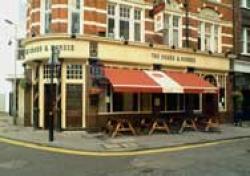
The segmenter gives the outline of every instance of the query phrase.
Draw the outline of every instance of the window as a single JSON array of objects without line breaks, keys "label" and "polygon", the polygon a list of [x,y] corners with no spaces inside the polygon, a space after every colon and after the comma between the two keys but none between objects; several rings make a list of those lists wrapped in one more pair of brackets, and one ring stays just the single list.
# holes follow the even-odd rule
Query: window
[{"label": "window", "polygon": [[45,0],[44,3],[45,1],[44,8],[44,33],[50,33],[51,31],[52,14],[51,5],[52,5],[51,0]]},{"label": "window", "polygon": [[112,38],[127,40],[138,41],[142,41],[143,32],[142,21],[142,10],[137,8],[133,8],[129,6],[123,5],[108,4],[107,11],[108,15],[107,20],[108,26],[107,33],[107,37]]},{"label": "window", "polygon": [[241,7],[248,8],[250,8],[250,0],[241,0]]},{"label": "window", "polygon": [[[44,65],[43,71],[43,75],[44,79],[50,79],[51,77],[51,69],[50,65]],[[53,72],[53,76],[54,78],[58,78],[60,71],[60,66],[58,65],[54,68]]]},{"label": "window", "polygon": [[166,110],[169,111],[183,111],[184,109],[184,95],[182,94],[166,94]]},{"label": "window", "polygon": [[69,3],[69,10],[70,16],[69,14],[70,21],[69,19],[70,23],[70,33],[73,34],[77,34],[81,33],[81,12],[82,6],[81,8],[82,0],[70,0]]},{"label": "window", "polygon": [[114,93],[113,96],[113,112],[128,111],[138,111],[138,94],[126,93]]},{"label": "window", "polygon": [[134,41],[141,41],[141,10],[139,9],[135,9],[134,14]]},{"label": "window", "polygon": [[217,25],[216,25],[209,23],[201,22],[198,31],[198,49],[202,50],[203,51],[209,51],[217,53],[220,51],[219,46],[220,30],[219,32],[220,27]]},{"label": "window", "polygon": [[82,65],[78,64],[71,64],[67,65],[67,79],[82,79]]},{"label": "window", "polygon": [[142,93],[144,94],[140,94],[140,111],[144,112],[147,111],[152,111],[152,95],[150,94]]},{"label": "window", "polygon": [[181,30],[182,30],[180,26],[180,22],[181,18],[178,16],[171,15],[167,14],[165,14],[164,17],[164,23],[165,27],[164,34],[164,42],[165,44],[170,46],[181,47],[181,37],[180,39],[181,34]]},{"label": "window", "polygon": [[129,23],[130,19],[130,8],[126,6],[120,6],[120,26],[119,24],[120,28],[119,27],[120,34],[120,38],[122,39],[129,40],[129,31],[130,27],[129,29],[130,21]]},{"label": "window", "polygon": [[96,42],[90,42],[89,49],[89,53],[90,57],[91,57],[94,58],[92,57],[97,58],[98,56],[98,43]]},{"label": "window", "polygon": [[245,54],[250,54],[250,28],[243,28],[242,37],[242,53]]},{"label": "window", "polygon": [[115,5],[113,4],[109,4],[108,7],[108,37],[113,38],[115,37],[114,33],[115,33],[114,29],[115,31]]}]

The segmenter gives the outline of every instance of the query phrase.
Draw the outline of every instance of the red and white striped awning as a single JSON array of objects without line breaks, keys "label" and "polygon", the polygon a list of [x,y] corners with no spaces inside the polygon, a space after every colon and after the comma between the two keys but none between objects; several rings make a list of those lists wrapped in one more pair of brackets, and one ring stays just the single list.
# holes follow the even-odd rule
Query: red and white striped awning
[{"label": "red and white striped awning", "polygon": [[124,92],[159,93],[217,93],[218,91],[217,87],[214,86],[193,73],[189,73],[173,71],[166,71],[144,70],[121,69],[113,68],[107,68],[107,67],[103,69],[105,75],[109,80],[115,92]]}]

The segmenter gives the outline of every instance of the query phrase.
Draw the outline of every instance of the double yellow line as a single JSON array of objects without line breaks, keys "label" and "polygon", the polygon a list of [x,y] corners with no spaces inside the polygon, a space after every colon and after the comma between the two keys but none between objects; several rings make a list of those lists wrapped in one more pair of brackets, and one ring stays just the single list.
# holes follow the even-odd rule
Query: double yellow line
[{"label": "double yellow line", "polygon": [[85,156],[109,157],[132,156],[149,155],[151,154],[164,153],[165,153],[181,151],[191,149],[207,147],[233,142],[234,141],[238,139],[224,140],[199,144],[189,144],[184,146],[170,147],[153,149],[149,149],[137,151],[124,151],[106,152],[85,151],[69,149],[61,148],[56,147],[46,146],[39,144],[32,143],[19,141],[0,137],[0,142],[17,146],[39,150],[49,152],[64,154],[72,155]]}]

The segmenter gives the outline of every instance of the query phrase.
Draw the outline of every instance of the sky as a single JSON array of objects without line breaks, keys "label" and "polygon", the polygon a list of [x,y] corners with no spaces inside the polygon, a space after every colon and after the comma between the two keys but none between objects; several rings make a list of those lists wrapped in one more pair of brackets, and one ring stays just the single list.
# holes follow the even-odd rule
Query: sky
[{"label": "sky", "polygon": [[[1,6],[0,15],[0,29],[1,33],[0,38],[0,93],[2,93],[6,95],[6,111],[8,108],[8,95],[11,90],[11,84],[5,80],[8,75],[14,74],[14,61],[15,49],[14,42],[10,47],[8,44],[9,40],[13,39],[14,35],[14,27],[5,23],[3,19],[8,19],[12,21],[18,25],[18,38],[22,38],[26,35],[24,35],[25,31],[25,6],[26,0],[0,0],[0,8]],[[17,63],[17,74],[22,74],[23,72],[22,64],[20,63],[21,62]]]}]

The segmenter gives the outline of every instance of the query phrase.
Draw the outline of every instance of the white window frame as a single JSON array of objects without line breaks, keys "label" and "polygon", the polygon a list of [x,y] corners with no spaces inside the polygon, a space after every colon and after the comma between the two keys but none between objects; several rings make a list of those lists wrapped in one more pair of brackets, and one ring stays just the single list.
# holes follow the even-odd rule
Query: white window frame
[{"label": "white window frame", "polygon": [[[178,29],[176,30],[178,30],[178,46],[176,46],[174,47],[181,48],[182,46],[182,27],[183,29],[182,24],[182,16],[177,14],[171,13],[165,13],[164,15],[164,27],[167,31],[168,29],[168,40],[166,44],[170,46],[173,46],[174,44],[174,34],[173,36],[174,30]],[[178,17],[178,28],[176,28],[174,26],[173,20],[174,16]],[[166,17],[170,18],[168,20],[169,24],[167,24],[165,23],[166,21]]]},{"label": "white window frame", "polygon": [[[221,36],[222,38],[221,31],[221,26],[218,24],[204,21],[200,21],[199,27],[200,29],[198,35],[200,35],[201,43],[201,51],[209,51],[214,52],[216,51],[215,48],[215,44],[214,46],[215,40],[215,26],[219,27],[218,28],[218,32],[217,36],[218,40],[217,43],[218,41],[217,45],[218,47],[217,49],[217,53],[221,53],[221,48],[222,50],[221,43]],[[210,45],[208,50],[205,45],[206,30],[205,26],[206,24],[210,25]]]},{"label": "white window frame", "polygon": [[241,5],[240,3],[241,7],[245,8],[250,9],[250,6],[247,6],[247,0],[241,0]]},{"label": "white window frame", "polygon": [[80,13],[80,32],[75,34],[83,34],[84,32],[83,23],[84,17],[83,13],[84,15],[83,11],[84,7],[84,1],[82,0],[80,0],[80,5],[81,3],[80,9],[77,9],[73,8],[71,4],[72,0],[68,0],[68,34],[72,34],[71,28],[72,22],[72,13],[75,12]]},{"label": "white window frame", "polygon": [[247,51],[250,50],[250,48],[248,48],[248,45],[250,45],[250,37],[248,40],[248,32],[250,35],[250,28],[244,27],[243,29],[242,36],[243,34],[242,39],[242,46],[243,44],[242,49],[242,54],[249,55],[250,55],[250,52]]},{"label": "white window frame", "polygon": [[[47,32],[45,31],[46,29],[45,25],[46,21],[45,19],[46,15],[47,14],[51,14],[52,16],[52,7],[53,3],[52,5],[52,0],[48,0],[49,3],[50,1],[50,8],[46,10],[46,4],[45,2],[47,1],[43,0],[42,0],[40,5],[41,7],[41,12],[40,17],[41,21],[40,28],[40,33],[43,34],[47,34],[51,32]],[[51,20],[51,25],[52,23],[52,18]]]},{"label": "white window frame", "polygon": [[[114,36],[110,36],[110,35],[107,30],[106,37],[116,39],[116,40],[120,40],[122,39],[120,36],[120,20],[128,21],[129,23],[129,41],[135,41],[134,38],[135,40],[134,33],[134,26],[135,22],[138,23],[139,21],[134,19],[134,10],[136,9],[140,9],[141,11],[141,18],[140,22],[141,28],[141,41],[136,41],[137,42],[144,42],[145,40],[145,26],[144,22],[145,16],[145,11],[143,8],[132,5],[124,4],[111,3],[113,2],[107,4],[107,11],[108,9],[109,4],[113,5],[115,9],[115,14],[113,15],[111,15],[107,13],[107,25],[108,23],[108,19],[110,18],[114,19]],[[123,6],[129,7],[129,18],[125,18],[120,16],[120,7]],[[108,28],[107,29],[108,31]]]}]

